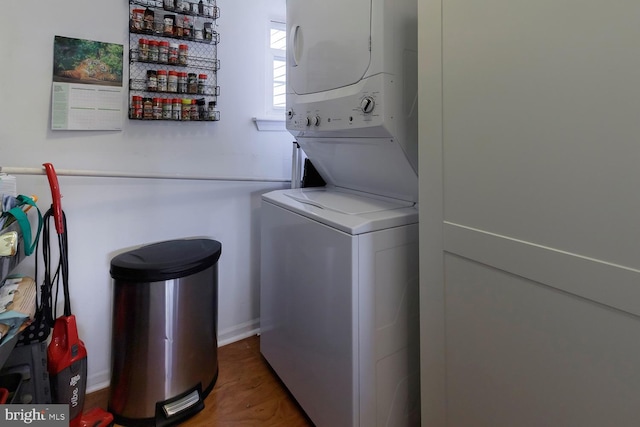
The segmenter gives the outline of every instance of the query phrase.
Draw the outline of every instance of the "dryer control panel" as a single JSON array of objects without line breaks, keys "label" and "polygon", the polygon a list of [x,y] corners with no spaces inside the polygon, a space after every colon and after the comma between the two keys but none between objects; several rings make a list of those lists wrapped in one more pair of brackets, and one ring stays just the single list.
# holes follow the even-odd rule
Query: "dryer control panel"
[{"label": "dryer control panel", "polygon": [[389,113],[392,109],[386,98],[387,94],[394,93],[392,86],[394,82],[391,76],[380,74],[362,80],[354,85],[316,94],[299,95],[295,94],[287,94],[287,109],[286,127],[294,136],[335,137],[392,137],[395,124],[395,116]]}]

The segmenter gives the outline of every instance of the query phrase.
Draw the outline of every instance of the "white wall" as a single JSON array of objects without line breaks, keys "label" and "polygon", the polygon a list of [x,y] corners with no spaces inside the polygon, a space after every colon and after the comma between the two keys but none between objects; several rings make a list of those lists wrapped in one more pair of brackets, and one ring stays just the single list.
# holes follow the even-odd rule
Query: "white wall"
[{"label": "white wall", "polygon": [[636,369],[640,351],[640,246],[640,202],[636,189],[639,180],[640,89],[634,71],[640,66],[639,29],[634,19],[638,9],[625,2],[540,1],[527,3],[498,0],[484,3],[420,0],[421,116],[421,238],[422,273],[423,425],[473,426],[629,426],[637,424],[636,402],[640,399],[640,377]]},{"label": "white wall", "polygon": [[[203,236],[222,241],[222,256],[219,263],[219,332],[222,343],[238,338],[258,327],[259,311],[259,252],[258,213],[261,193],[286,186],[290,176],[291,136],[285,132],[258,132],[250,118],[265,114],[265,49],[267,45],[268,19],[273,15],[284,15],[284,1],[245,0],[241,2],[219,0],[221,43],[218,48],[221,122],[212,123],[147,123],[124,120],[124,129],[118,132],[77,132],[49,130],[53,38],[57,35],[124,44],[127,58],[128,34],[128,4],[124,2],[63,0],[38,4],[36,15],[47,19],[31,19],[22,4],[13,2],[4,5],[5,25],[0,28],[0,82],[0,166],[5,167],[39,167],[44,162],[51,162],[59,170],[70,169],[235,177],[266,178],[268,182],[234,182],[111,178],[59,177],[64,207],[68,220],[71,304],[78,321],[80,336],[88,348],[89,391],[108,385],[110,358],[112,284],[109,273],[109,260],[116,254],[137,245],[180,237]],[[20,176],[18,180],[19,192],[39,195],[41,210],[47,210],[51,199],[45,175]],[[19,267],[20,272],[34,273],[32,256]]]}]

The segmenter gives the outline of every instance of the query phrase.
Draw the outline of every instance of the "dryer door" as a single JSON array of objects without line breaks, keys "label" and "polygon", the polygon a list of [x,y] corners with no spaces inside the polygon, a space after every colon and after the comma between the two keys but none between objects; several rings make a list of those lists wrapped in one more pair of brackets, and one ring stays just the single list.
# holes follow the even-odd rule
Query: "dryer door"
[{"label": "dryer door", "polygon": [[359,81],[365,74],[370,64],[371,0],[326,0],[320,1],[298,0],[287,0],[287,25],[288,37],[287,78],[290,92],[298,94],[316,93],[350,85]]}]

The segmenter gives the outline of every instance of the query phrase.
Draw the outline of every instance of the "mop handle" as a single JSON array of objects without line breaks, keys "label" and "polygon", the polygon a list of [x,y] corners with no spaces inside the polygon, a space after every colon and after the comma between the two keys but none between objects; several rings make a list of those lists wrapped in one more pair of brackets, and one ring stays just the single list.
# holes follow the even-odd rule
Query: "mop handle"
[{"label": "mop handle", "polygon": [[60,191],[57,176],[54,168],[51,163],[44,163],[43,165],[46,171],[51,190],[52,198],[52,202],[54,219],[56,230],[58,235],[64,234],[64,226],[62,214],[61,199]]}]

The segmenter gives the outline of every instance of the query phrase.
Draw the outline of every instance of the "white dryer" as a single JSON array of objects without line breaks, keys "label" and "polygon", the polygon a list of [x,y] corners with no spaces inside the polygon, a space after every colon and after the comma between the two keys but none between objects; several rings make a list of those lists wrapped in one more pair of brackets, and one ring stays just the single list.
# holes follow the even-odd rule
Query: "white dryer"
[{"label": "white dryer", "polygon": [[288,55],[287,64],[287,127],[327,183],[326,187],[275,191],[262,195],[261,220],[261,353],[317,427],[384,426],[396,427],[415,426],[420,424],[419,372],[417,156],[417,0],[326,0],[322,2],[287,0]]}]

